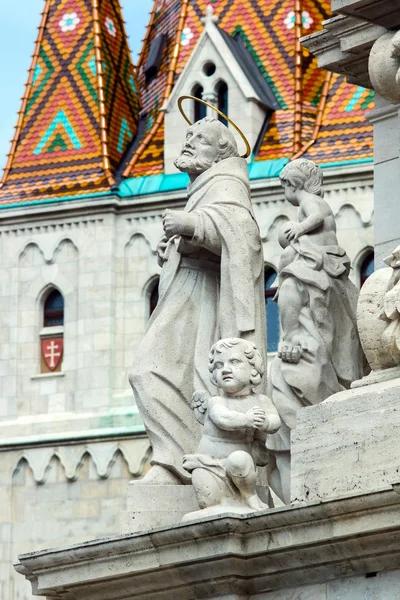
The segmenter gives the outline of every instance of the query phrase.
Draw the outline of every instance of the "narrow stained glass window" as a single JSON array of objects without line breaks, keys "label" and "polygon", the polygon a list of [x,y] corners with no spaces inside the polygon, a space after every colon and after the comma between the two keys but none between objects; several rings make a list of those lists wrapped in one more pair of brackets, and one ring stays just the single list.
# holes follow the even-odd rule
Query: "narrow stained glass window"
[{"label": "narrow stained glass window", "polygon": [[[228,87],[225,82],[221,82],[218,88],[218,109],[228,117]],[[218,118],[223,124],[227,126],[228,124],[225,118],[219,116]]]},{"label": "narrow stained glass window", "polygon": [[[203,104],[199,102],[193,100],[194,104],[194,122],[196,122],[206,117],[206,113],[207,107]],[[202,99],[203,90],[203,86],[197,85],[193,91],[192,95],[197,98]]]},{"label": "narrow stained glass window", "polygon": [[64,323],[64,300],[62,294],[57,290],[53,290],[49,295],[46,300],[44,306],[44,321],[43,323],[44,327],[57,326],[62,326]]}]

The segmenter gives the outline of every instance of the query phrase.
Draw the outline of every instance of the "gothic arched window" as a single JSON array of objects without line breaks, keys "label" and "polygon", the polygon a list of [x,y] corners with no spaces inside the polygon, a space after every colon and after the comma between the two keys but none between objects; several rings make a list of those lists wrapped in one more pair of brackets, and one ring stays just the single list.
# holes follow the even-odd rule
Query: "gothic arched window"
[{"label": "gothic arched window", "polygon": [[365,255],[360,267],[360,287],[362,287],[365,282],[368,278],[374,271],[374,253],[372,250],[366,255]]},{"label": "gothic arched window", "polygon": [[265,303],[266,311],[267,333],[267,352],[277,352],[280,338],[280,324],[278,306],[273,300],[277,289],[273,285],[277,276],[276,272],[272,268],[267,268],[264,273],[265,277]]},{"label": "gothic arched window", "polygon": [[[228,87],[226,83],[222,81],[219,85],[217,89],[218,105],[218,109],[222,112],[228,117]],[[218,119],[225,125],[228,125],[227,120],[222,117],[218,115]]]},{"label": "gothic arched window", "polygon": [[[206,117],[206,111],[207,107],[203,104],[201,102],[193,101],[194,105],[194,122],[196,122]],[[203,90],[203,86],[197,85],[194,89],[192,93],[193,96],[197,98],[202,99]]]},{"label": "gothic arched window", "polygon": [[59,291],[54,289],[48,296],[44,304],[44,308],[43,323],[44,327],[60,325],[64,325],[64,301],[63,297]]},{"label": "gothic arched window", "polygon": [[149,317],[151,316],[155,309],[157,305],[159,297],[159,278],[157,277],[154,281],[150,289],[149,298]]},{"label": "gothic arched window", "polygon": [[61,368],[64,346],[64,299],[62,295],[58,290],[53,288],[48,292],[43,304],[43,309],[42,322],[43,326],[40,332],[41,358],[41,373],[60,372]]}]

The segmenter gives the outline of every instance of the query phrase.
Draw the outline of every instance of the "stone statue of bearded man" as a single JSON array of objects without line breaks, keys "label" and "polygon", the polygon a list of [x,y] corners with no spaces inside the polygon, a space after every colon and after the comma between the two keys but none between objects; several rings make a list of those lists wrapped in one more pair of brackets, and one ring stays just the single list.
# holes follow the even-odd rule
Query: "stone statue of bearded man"
[{"label": "stone statue of bearded man", "polygon": [[211,396],[217,393],[208,379],[208,351],[218,339],[232,337],[250,340],[266,352],[266,334],[263,280],[264,261],[259,230],[252,210],[247,163],[239,155],[236,142],[229,129],[216,119],[204,118],[188,128],[180,157],[175,160],[176,168],[189,174],[188,200],[184,210],[166,210],[163,219],[164,235],[158,246],[159,263],[162,267],[159,290],[159,302],[149,322],[147,333],[139,347],[131,372],[130,380],[138,407],[153,448],[152,467],[141,482],[145,484],[190,484],[190,476],[182,467],[182,456],[195,452],[202,432],[191,408],[192,393],[202,389]]}]

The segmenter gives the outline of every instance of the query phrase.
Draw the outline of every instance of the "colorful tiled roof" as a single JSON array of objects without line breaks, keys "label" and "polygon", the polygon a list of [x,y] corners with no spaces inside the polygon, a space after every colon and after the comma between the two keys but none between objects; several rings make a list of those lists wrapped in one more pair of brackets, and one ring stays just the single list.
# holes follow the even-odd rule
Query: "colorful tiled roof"
[{"label": "colorful tiled roof", "polygon": [[[202,19],[210,2],[218,19],[217,26],[229,36],[240,36],[281,107],[273,113],[253,164],[261,167],[260,161],[279,161],[302,154],[323,164],[372,158],[372,129],[365,119],[365,111],[373,108],[373,96],[370,91],[347,84],[343,78],[317,69],[317,61],[300,45],[299,38],[320,28],[322,21],[330,16],[330,0],[212,0],[155,0],[136,72],[132,67],[119,0],[46,0],[36,45],[11,150],[0,186],[0,206],[54,198],[67,199],[83,195],[107,193],[118,183],[122,172],[125,177],[143,178],[149,175],[162,175],[164,171],[164,114],[161,109],[188,60],[204,27]],[[155,77],[147,78],[146,69],[152,44],[158,36],[163,36],[161,60]]]},{"label": "colorful tiled roof", "polygon": [[126,39],[119,0],[46,0],[32,62],[15,133],[0,189],[0,205],[55,196],[59,197],[110,190],[115,182],[114,176],[124,154],[137,132],[140,105],[135,76]]},{"label": "colorful tiled roof", "polygon": [[[338,160],[342,161],[372,156],[372,128],[365,120],[365,110],[373,108],[373,97],[371,92],[346,83],[342,77],[332,76],[317,68],[317,61],[299,44],[299,37],[322,28],[322,21],[330,17],[330,0],[303,0],[301,13],[296,10],[297,3],[293,0],[211,0],[218,26],[230,35],[240,35],[258,66],[262,77],[266,79],[281,107],[273,115],[255,160],[261,161],[303,154],[322,164]],[[162,103],[169,95],[172,86],[182,71],[203,29],[202,17],[210,0],[155,0],[142,54],[138,66],[138,83],[142,94],[143,112],[147,120],[148,133],[137,148],[124,172],[124,176],[137,177],[163,173],[163,147],[164,137]],[[161,33],[165,33],[167,40],[156,79],[147,84],[144,70],[151,43]]]}]

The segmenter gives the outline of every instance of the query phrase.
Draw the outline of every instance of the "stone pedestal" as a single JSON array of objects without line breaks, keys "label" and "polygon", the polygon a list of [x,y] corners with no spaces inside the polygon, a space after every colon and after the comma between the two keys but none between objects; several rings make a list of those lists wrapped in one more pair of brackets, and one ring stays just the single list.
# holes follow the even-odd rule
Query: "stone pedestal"
[{"label": "stone pedestal", "polygon": [[[195,495],[194,488],[190,485],[143,485],[136,481],[130,481],[128,488],[127,510],[121,514],[121,533],[126,534],[179,524],[186,515],[185,521],[191,521],[221,514],[225,510],[220,505],[209,510],[200,511]],[[257,485],[257,494],[266,505],[272,505],[268,487],[264,485]],[[224,514],[248,514],[248,510],[227,506]]]},{"label": "stone pedestal", "polygon": [[398,558],[400,551],[400,495],[390,488],[380,492],[329,502],[318,502],[298,507],[285,507],[243,517],[227,516],[140,533],[98,540],[74,546],[21,555],[15,569],[32,582],[33,594],[49,599],[72,600],[190,600],[197,598],[214,600],[363,600],[374,598],[381,600],[394,600],[399,597],[400,577]]},{"label": "stone pedestal", "polygon": [[122,513],[121,522],[121,533],[129,533],[173,525],[179,524],[185,514],[199,510],[193,487],[190,485],[143,485],[138,482],[133,481],[129,483],[128,489],[127,510]]},{"label": "stone pedestal", "polygon": [[[348,496],[357,493],[366,493],[400,482],[400,378],[358,387],[336,394],[321,404],[299,411],[296,430],[292,432],[292,461],[291,494],[292,502],[307,502]],[[369,382],[367,377],[363,383]]]}]

